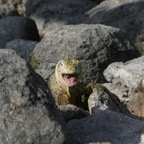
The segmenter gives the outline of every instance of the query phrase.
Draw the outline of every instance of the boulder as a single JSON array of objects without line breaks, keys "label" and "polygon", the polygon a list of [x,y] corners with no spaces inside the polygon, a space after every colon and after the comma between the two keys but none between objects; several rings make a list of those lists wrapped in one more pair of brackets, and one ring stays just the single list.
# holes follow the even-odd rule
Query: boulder
[{"label": "boulder", "polygon": [[103,111],[98,109],[95,109],[93,114],[83,119],[77,120],[73,120],[69,121],[67,125],[69,129],[69,130],[76,141],[76,143],[81,144],[143,144],[144,140],[144,136],[143,135],[144,131],[144,127],[143,122],[140,121],[118,113],[108,110]]},{"label": "boulder", "polygon": [[144,76],[144,72],[143,74],[144,68],[143,70],[144,64],[144,56],[140,56],[142,57],[125,62],[127,63],[118,62],[110,64],[106,70],[104,71],[104,75],[106,79],[111,83],[107,84],[104,84],[110,91],[114,93],[119,97],[122,102],[126,104],[127,108],[132,115],[133,116],[137,118],[144,119],[144,103],[143,99],[144,93],[144,80],[143,82]]},{"label": "boulder", "polygon": [[144,33],[144,25],[143,23],[144,19],[143,14],[144,16],[144,8],[143,10],[144,5],[144,1],[142,0],[106,0],[94,7],[92,9],[85,13],[89,19],[90,21],[90,23],[103,24],[115,27],[125,31],[127,34],[126,38],[130,39],[139,49],[142,52],[140,53],[144,53],[144,39],[143,41]]},{"label": "boulder", "polygon": [[27,0],[0,0],[0,17],[11,16],[16,16],[20,15],[24,16],[25,14],[25,6],[24,6]]},{"label": "boulder", "polygon": [[18,15],[17,8],[16,10],[15,4],[15,0],[0,0],[0,17],[8,16],[13,15]]},{"label": "boulder", "polygon": [[123,109],[121,107],[121,103],[117,96],[111,93],[107,89],[103,90],[105,89],[98,89],[94,88],[93,91],[93,92],[89,97],[88,101],[88,105],[90,113],[92,113],[93,109],[96,108],[100,109],[101,110],[109,110],[107,109],[118,112],[122,112]]},{"label": "boulder", "polygon": [[16,40],[11,41],[6,44],[6,48],[9,48],[15,50],[17,54],[24,58],[25,60],[29,60],[29,57],[32,52],[33,51],[35,47],[38,42],[37,41],[33,41],[20,39],[16,39]]},{"label": "boulder", "polygon": [[67,122],[73,119],[81,119],[89,115],[89,112],[77,107],[77,106],[70,104],[66,105],[62,105],[58,107],[65,121],[66,122]]},{"label": "boulder", "polygon": [[35,72],[27,62],[16,54],[14,51],[5,49],[0,49],[0,67],[1,65],[0,72],[0,143],[3,144],[33,144],[31,143],[38,144],[62,144],[67,141],[66,138],[65,124],[64,123],[62,117],[57,109],[54,104],[54,101],[50,93],[44,80],[37,74]]},{"label": "boulder", "polygon": [[23,39],[28,40],[39,41],[40,39],[37,28],[34,21],[29,18],[25,17],[13,16],[10,16],[2,18],[0,20],[0,48],[1,48],[5,47],[6,43],[13,40],[18,39]]},{"label": "boulder", "polygon": [[26,11],[26,15],[36,21],[40,34],[43,35],[48,31],[64,25],[71,24],[76,24],[85,19],[84,14],[87,11],[93,7],[96,3],[89,0],[51,0],[53,1],[47,0],[27,0],[25,3]]},{"label": "boulder", "polygon": [[130,111],[133,116],[142,120],[144,120],[144,78],[143,78],[138,85],[138,87],[134,90],[136,91],[133,91],[129,92],[129,101],[127,103],[128,110]]},{"label": "boulder", "polygon": [[124,33],[118,29],[102,25],[90,25],[85,24],[81,25],[74,25],[64,26],[55,30],[47,32],[44,38],[37,45],[31,57],[31,64],[41,76],[46,80],[54,70],[56,64],[59,60],[64,58],[68,56],[80,60],[82,67],[81,82],[94,82],[98,81],[101,82],[105,81],[103,74],[104,69],[111,63],[117,61],[126,61],[137,57],[141,55],[136,48],[124,37],[126,37]]},{"label": "boulder", "polygon": [[108,82],[113,83],[108,86],[108,84],[104,85],[111,88],[110,92],[111,91],[112,91],[118,95],[119,93],[119,98],[121,98],[121,100],[126,101],[128,94],[128,92],[132,92],[133,91],[137,88],[138,84],[144,76],[143,70],[144,64],[144,56],[141,56],[141,57],[128,61],[124,63],[120,62],[116,62],[111,64],[105,69],[104,74],[105,77]]}]

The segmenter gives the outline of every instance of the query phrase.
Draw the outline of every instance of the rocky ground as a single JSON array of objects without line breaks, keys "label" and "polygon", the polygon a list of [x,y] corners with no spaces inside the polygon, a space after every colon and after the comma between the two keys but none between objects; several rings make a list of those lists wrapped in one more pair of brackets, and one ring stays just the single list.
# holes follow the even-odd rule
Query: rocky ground
[{"label": "rocky ground", "polygon": [[[0,143],[3,144],[144,144],[144,126],[143,122],[144,118],[144,58],[143,54],[144,48],[144,0],[138,0],[70,0],[0,0]],[[50,75],[54,70],[55,66],[58,61],[67,56],[73,57],[80,60],[82,64],[82,82],[101,82],[108,90],[108,94],[94,89],[89,98],[89,111],[85,111],[75,106],[71,105],[56,107],[52,95],[47,86],[46,82]],[[111,98],[112,94],[118,97],[120,101],[119,110]]]}]

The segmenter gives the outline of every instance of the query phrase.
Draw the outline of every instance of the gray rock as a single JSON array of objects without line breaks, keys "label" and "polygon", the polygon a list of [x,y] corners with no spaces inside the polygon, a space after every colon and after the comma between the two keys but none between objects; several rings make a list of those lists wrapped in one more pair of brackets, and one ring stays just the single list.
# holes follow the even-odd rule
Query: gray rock
[{"label": "gray rock", "polygon": [[94,88],[93,91],[93,92],[89,97],[88,101],[88,105],[90,113],[92,113],[93,109],[96,108],[100,109],[101,110],[108,110],[108,109],[113,111],[120,112],[121,112],[122,108],[121,110],[121,105],[120,101],[117,96],[111,93],[110,92],[110,91],[102,89],[101,90],[99,89]]},{"label": "gray rock", "polygon": [[10,50],[6,50],[0,49],[0,108],[0,144],[33,144],[31,143],[39,144],[63,144],[66,140],[66,135],[62,118],[59,112],[54,105],[54,101],[50,93],[44,80],[38,75],[34,71],[28,63],[23,59],[17,55],[14,51]]},{"label": "gray rock", "polygon": [[121,89],[120,85],[118,85],[116,86],[111,83],[104,83],[103,85],[111,92],[115,94],[117,96],[119,96],[117,97],[121,100],[119,101],[126,102],[128,99],[128,90],[130,89],[126,88]]},{"label": "gray rock", "polygon": [[125,63],[114,63],[108,66],[108,68],[104,71],[104,75],[109,82],[111,82],[111,84],[105,84],[105,85],[110,91],[114,93],[119,97],[122,102],[126,104],[127,108],[131,114],[131,116],[134,116],[141,119],[144,119],[144,103],[143,99],[144,93],[143,88],[144,90],[144,85],[141,81],[144,77],[143,71],[144,71],[143,66],[144,68],[144,56],[143,56],[136,59],[129,61]]},{"label": "gray rock", "polygon": [[105,80],[102,73],[105,68],[111,63],[117,61],[126,61],[138,57],[140,55],[137,49],[131,45],[131,43],[125,38],[125,34],[117,29],[110,27],[102,25],[89,25],[83,24],[85,25],[71,25],[62,27],[52,31],[47,32],[45,36],[41,41],[36,47],[31,58],[32,60],[31,64],[35,67],[37,72],[46,80],[53,71],[56,64],[59,60],[64,58],[69,55],[69,56],[74,58],[79,59],[82,65],[82,71],[81,78],[84,83],[94,81],[94,82],[99,81],[101,82]]},{"label": "gray rock", "polygon": [[109,110],[103,111],[96,109],[95,109],[94,113],[90,116],[86,117],[86,118],[78,120],[74,120],[70,121],[67,125],[69,127],[69,131],[71,132],[73,136],[76,141],[76,144],[143,144],[144,140],[144,136],[143,135],[144,131],[144,127],[143,122],[131,118],[127,116],[125,116],[119,113],[113,112]]},{"label": "gray rock", "polygon": [[89,112],[77,107],[77,106],[69,104],[67,105],[62,105],[58,107],[60,111],[61,112],[63,117],[64,117],[65,121],[67,122],[73,119],[80,119],[85,117],[89,115]]},{"label": "gray rock", "polygon": [[18,15],[18,13],[15,6],[15,2],[14,1],[16,0],[0,0],[0,17],[12,15]]},{"label": "gray rock", "polygon": [[[119,62],[117,62],[110,64],[104,72],[104,75],[107,81],[113,84],[111,89],[115,90],[115,93],[120,94],[119,96],[121,99],[125,99],[125,101],[126,101],[128,94],[129,91],[134,91],[141,79],[144,78],[144,72],[143,74],[144,68],[143,70],[144,64],[144,58],[143,56],[126,62],[125,63]],[[121,92],[116,92],[116,90],[119,91]]]},{"label": "gray rock", "polygon": [[144,78],[143,78],[140,83],[139,82],[137,89],[136,87],[135,91],[129,92],[129,101],[127,103],[127,107],[129,111],[130,111],[133,116],[133,117],[140,118],[138,119],[144,120],[144,98],[143,100],[144,94]]},{"label": "gray rock", "polygon": [[29,18],[24,17],[12,16],[8,16],[10,17],[5,17],[0,19],[0,48],[1,48],[5,47],[6,43],[13,40],[18,39],[22,38],[21,39],[37,41],[39,40],[39,36],[37,28],[34,21]]},{"label": "gray rock", "polygon": [[95,7],[94,7],[85,14],[90,18],[90,23],[99,23],[115,27],[125,31],[127,34],[126,38],[127,37],[128,38],[138,46],[142,53],[144,53],[144,39],[143,41],[144,33],[144,25],[143,23],[144,19],[143,14],[144,16],[144,8],[143,10],[144,5],[144,1],[142,0],[105,0],[99,5]]},{"label": "gray rock", "polygon": [[29,0],[14,0],[13,2],[18,14],[22,16],[25,16],[25,11],[26,11],[25,7],[25,3]]},{"label": "gray rock", "polygon": [[20,15],[24,16],[25,14],[25,8],[24,4],[26,3],[24,2],[28,0],[0,0],[0,17],[11,16],[16,16]]},{"label": "gray rock", "polygon": [[27,60],[29,60],[29,57],[32,52],[33,51],[35,47],[38,42],[34,41],[20,39],[16,39],[16,40],[11,41],[6,44],[6,48],[9,48],[15,50],[17,54],[18,54],[22,57]]},{"label": "gray rock", "polygon": [[76,24],[85,19],[84,14],[87,11],[97,4],[89,0],[51,0],[53,1],[47,0],[29,0],[25,3],[26,9],[26,16],[30,17],[35,20],[41,35],[45,34],[48,29],[48,31],[54,29],[63,25],[70,24]]}]

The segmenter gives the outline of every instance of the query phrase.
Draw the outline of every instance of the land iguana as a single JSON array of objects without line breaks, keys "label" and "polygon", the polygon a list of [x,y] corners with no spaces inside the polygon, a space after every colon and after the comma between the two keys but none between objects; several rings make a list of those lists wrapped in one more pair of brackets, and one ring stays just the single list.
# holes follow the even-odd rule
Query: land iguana
[{"label": "land iguana", "polygon": [[[59,61],[56,66],[55,71],[50,77],[50,78],[48,81],[48,85],[55,100],[55,102],[57,106],[71,104],[75,105],[82,108],[86,110],[88,109],[88,99],[93,90],[93,88],[97,88],[97,89],[109,92],[103,85],[95,83],[90,83],[86,84],[79,82],[79,78],[81,74],[81,68],[80,61],[75,59],[70,58],[66,58]],[[119,100],[117,97],[113,97],[113,100],[116,101],[116,104],[119,104]]]}]

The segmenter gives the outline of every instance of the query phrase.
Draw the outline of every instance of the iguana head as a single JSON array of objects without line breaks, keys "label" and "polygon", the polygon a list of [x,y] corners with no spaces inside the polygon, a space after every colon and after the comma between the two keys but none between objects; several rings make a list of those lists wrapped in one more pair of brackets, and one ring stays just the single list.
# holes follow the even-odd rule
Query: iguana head
[{"label": "iguana head", "polygon": [[60,83],[64,83],[63,84],[68,86],[71,87],[77,84],[78,80],[78,76],[80,72],[81,68],[80,67],[79,61],[75,59],[66,58],[62,60],[61,60],[57,63],[55,71],[56,78]]}]

